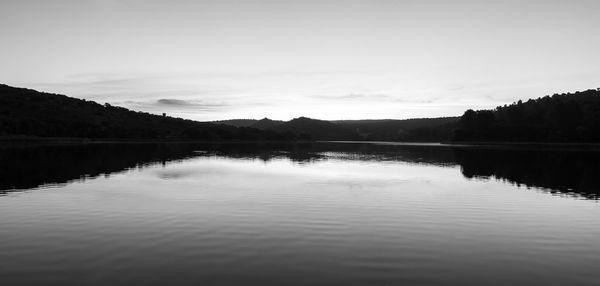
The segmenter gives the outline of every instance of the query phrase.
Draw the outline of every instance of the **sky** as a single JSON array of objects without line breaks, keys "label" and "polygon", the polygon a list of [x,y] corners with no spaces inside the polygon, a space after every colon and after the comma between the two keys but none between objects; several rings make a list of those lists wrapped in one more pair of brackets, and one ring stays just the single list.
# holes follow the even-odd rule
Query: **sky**
[{"label": "sky", "polygon": [[216,120],[238,118],[268,118],[286,120],[301,116],[322,119],[366,119],[459,116],[467,109],[487,109],[519,100],[600,87],[600,0],[541,1],[474,1],[420,0],[416,1],[240,0],[195,1],[119,0],[0,0],[0,83],[67,95],[142,111],[198,120]]}]

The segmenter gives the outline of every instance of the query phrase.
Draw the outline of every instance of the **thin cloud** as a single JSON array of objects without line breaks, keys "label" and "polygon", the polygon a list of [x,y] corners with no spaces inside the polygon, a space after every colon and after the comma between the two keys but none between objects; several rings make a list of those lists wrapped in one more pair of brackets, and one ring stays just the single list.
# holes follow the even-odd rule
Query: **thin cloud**
[{"label": "thin cloud", "polygon": [[206,110],[215,110],[227,108],[231,107],[231,104],[223,103],[207,103],[199,101],[195,101],[176,99],[159,99],[155,101],[155,105],[161,106],[174,107],[178,107],[195,109]]},{"label": "thin cloud", "polygon": [[307,97],[318,99],[335,100],[373,100],[377,99],[381,100],[383,99],[388,100],[393,98],[389,96],[384,94],[368,94],[350,93],[352,94],[338,95],[311,95]]},{"label": "thin cloud", "polygon": [[155,102],[160,105],[177,106],[192,106],[197,105],[193,103],[185,100],[175,99],[159,99]]}]

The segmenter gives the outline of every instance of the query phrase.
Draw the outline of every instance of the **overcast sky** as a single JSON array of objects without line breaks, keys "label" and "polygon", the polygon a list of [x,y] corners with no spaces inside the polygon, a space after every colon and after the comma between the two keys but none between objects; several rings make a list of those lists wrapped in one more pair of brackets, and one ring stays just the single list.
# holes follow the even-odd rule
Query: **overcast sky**
[{"label": "overcast sky", "polygon": [[324,119],[396,118],[447,116],[460,115],[467,108],[489,108],[521,99],[536,98],[544,95],[600,87],[600,1],[499,1],[350,1],[265,0],[211,1],[81,0],[63,1],[0,0],[0,82],[123,106],[129,108],[200,120],[235,118],[262,118],[287,119],[302,116]]}]

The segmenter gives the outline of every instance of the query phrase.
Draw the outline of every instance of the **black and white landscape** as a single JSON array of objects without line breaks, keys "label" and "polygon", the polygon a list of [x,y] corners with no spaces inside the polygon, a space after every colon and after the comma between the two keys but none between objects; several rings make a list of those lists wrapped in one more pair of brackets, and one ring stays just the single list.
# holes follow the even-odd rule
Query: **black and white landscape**
[{"label": "black and white landscape", "polygon": [[600,279],[600,40],[600,1],[538,1],[280,0],[146,0],[0,0],[0,285],[596,285]]}]

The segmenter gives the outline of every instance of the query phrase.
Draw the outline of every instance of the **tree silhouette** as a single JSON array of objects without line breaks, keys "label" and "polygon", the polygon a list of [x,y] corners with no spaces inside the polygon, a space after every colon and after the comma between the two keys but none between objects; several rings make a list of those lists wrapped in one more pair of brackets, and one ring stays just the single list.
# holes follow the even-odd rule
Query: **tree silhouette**
[{"label": "tree silhouette", "polygon": [[493,110],[482,110],[478,111],[468,110],[461,116],[459,128],[454,133],[454,140],[463,141],[520,141],[543,142],[596,142],[600,140],[600,89],[579,92],[558,94],[524,102],[519,101],[510,105],[500,106]]}]

